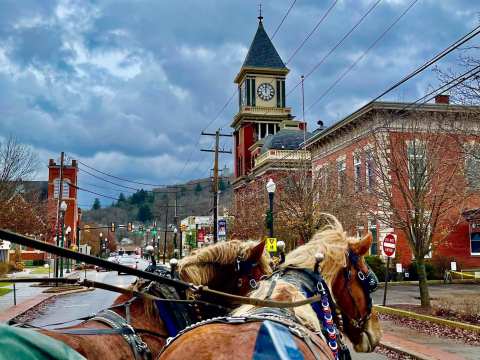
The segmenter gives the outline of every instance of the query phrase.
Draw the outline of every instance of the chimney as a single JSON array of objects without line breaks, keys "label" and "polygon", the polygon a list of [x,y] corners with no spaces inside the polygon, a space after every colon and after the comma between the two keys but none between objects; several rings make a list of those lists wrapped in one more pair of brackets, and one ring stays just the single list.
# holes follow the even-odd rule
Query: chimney
[{"label": "chimney", "polygon": [[435,104],[449,104],[449,95],[444,94],[440,94],[435,96]]},{"label": "chimney", "polygon": [[325,128],[324,124],[322,120],[318,120],[317,123],[319,131],[320,130],[324,130]]}]

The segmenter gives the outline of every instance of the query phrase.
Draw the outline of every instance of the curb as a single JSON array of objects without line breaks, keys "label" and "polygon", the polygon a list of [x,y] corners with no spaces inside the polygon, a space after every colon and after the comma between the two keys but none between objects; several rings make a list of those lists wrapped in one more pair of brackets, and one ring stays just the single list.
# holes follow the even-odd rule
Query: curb
[{"label": "curb", "polygon": [[[463,284],[480,284],[480,279],[455,279],[451,281],[453,282],[445,283],[444,284],[444,280],[429,280],[426,282],[430,285],[436,285]],[[389,281],[388,284],[390,286],[413,285],[418,285],[419,281]],[[385,282],[379,282],[378,286],[383,288],[385,284]]]},{"label": "curb", "polygon": [[459,328],[465,330],[472,331],[480,334],[480,326],[478,326],[471,324],[444,319],[438,317],[426,315],[418,314],[414,312],[386,307],[379,305],[374,305],[373,308],[379,313],[394,315],[411,318],[424,321],[431,322],[453,328]]},{"label": "curb", "polygon": [[416,359],[417,360],[432,360],[429,358],[424,356],[424,355],[414,351],[409,351],[405,350],[399,346],[393,344],[389,342],[380,341],[380,345],[392,351],[403,354],[404,355],[410,356]]}]

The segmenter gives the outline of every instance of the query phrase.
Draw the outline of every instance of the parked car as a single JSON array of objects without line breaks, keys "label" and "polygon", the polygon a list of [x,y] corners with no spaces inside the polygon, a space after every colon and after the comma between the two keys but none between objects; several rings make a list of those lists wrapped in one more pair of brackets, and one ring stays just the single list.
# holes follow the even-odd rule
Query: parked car
[{"label": "parked car", "polygon": [[[131,256],[122,256],[118,258],[118,263],[122,265],[127,266],[131,268],[136,269],[138,268],[138,260]],[[120,271],[118,271],[118,275],[120,275],[123,273]]]}]

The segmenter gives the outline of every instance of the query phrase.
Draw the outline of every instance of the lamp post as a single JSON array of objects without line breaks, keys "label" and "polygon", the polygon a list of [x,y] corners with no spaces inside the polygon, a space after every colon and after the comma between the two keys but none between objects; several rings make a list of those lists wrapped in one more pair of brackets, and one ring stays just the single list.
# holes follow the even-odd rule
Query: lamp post
[{"label": "lamp post", "polygon": [[178,231],[177,227],[174,226],[173,229],[174,236],[173,241],[174,249],[178,248],[177,247],[177,237]]},{"label": "lamp post", "polygon": [[[72,230],[70,226],[68,226],[65,231],[66,236],[67,240],[67,248],[69,248],[70,250],[71,246],[70,235]],[[67,264],[67,266],[66,273],[70,273],[70,268],[71,260],[67,258],[66,260]]]},{"label": "lamp post", "polygon": [[99,257],[102,257],[103,241],[103,234],[101,231],[99,234]]},{"label": "lamp post", "polygon": [[276,185],[273,180],[273,179],[270,178],[267,183],[266,187],[269,197],[269,237],[273,237],[274,236],[273,217],[273,208],[274,196],[276,189]]},{"label": "lamp post", "polygon": [[[62,201],[60,205],[60,209],[61,231],[61,242],[60,246],[63,247],[64,247],[64,230],[65,214],[67,210],[67,203],[64,201]],[[60,277],[63,277],[63,258],[60,258]]]}]

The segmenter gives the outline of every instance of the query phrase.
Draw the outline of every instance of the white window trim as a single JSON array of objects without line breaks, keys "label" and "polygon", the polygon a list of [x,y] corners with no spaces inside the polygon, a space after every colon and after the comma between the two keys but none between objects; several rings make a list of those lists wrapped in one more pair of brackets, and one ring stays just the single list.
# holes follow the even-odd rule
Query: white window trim
[{"label": "white window trim", "polygon": [[[414,143],[418,143],[421,144],[422,142],[426,149],[426,145],[425,142],[419,139],[415,139],[411,140],[407,140],[406,143],[406,149],[408,173],[408,186],[411,191],[414,187],[412,181],[410,170],[410,162],[413,157],[417,158],[421,157],[417,154],[412,156],[409,155],[409,147]],[[427,155],[425,150],[425,152],[422,157],[423,157],[423,161],[425,162],[425,175],[427,175],[427,167],[426,163],[427,159],[426,160]],[[414,145],[417,147],[420,145]]]},{"label": "white window trim", "polygon": [[[359,193],[362,189],[361,178],[362,177],[361,172],[361,163],[362,165],[361,157],[359,153],[354,153],[353,157],[353,161],[354,181],[354,185],[355,189],[354,190]],[[359,167],[359,171],[357,175],[357,166]]]}]

